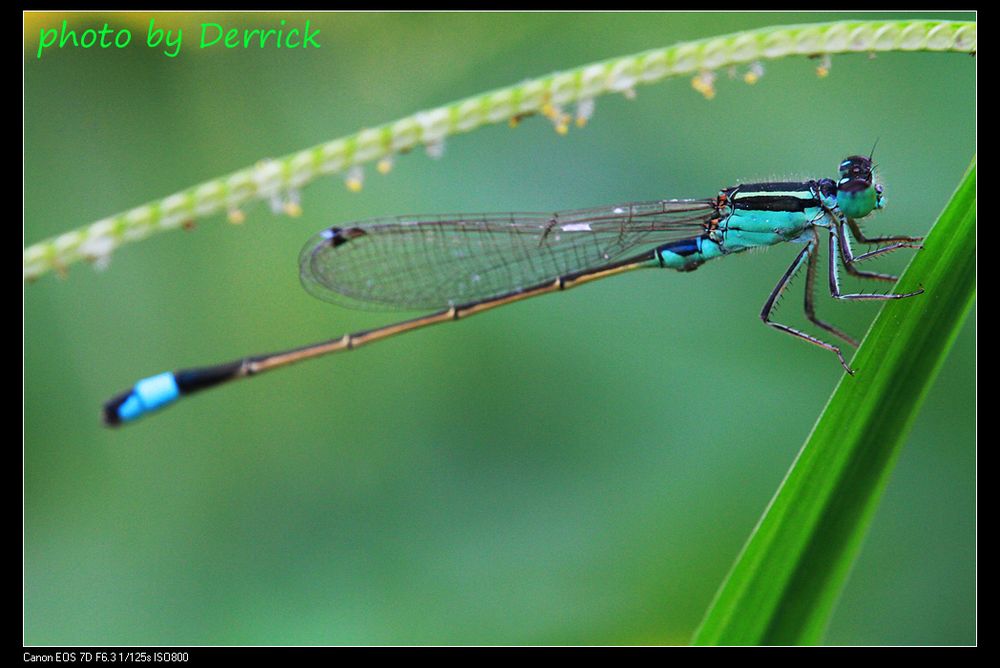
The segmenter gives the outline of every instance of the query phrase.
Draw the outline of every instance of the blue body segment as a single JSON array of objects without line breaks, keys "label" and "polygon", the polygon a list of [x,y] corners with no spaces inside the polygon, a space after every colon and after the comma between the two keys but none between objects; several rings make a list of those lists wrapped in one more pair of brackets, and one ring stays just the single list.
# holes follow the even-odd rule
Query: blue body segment
[{"label": "blue body segment", "polygon": [[662,246],[658,250],[658,256],[661,266],[680,271],[689,271],[709,260],[724,255],[725,253],[719,243],[713,240],[707,234],[695,238],[683,240]]},{"label": "blue body segment", "polygon": [[142,380],[136,383],[130,394],[118,408],[118,415],[121,421],[130,421],[174,401],[181,395],[173,372],[165,372]]},{"label": "blue body segment", "polygon": [[725,190],[720,195],[720,216],[713,227],[704,235],[667,244],[657,249],[661,266],[682,271],[688,271],[711,259],[725,255],[796,240],[823,218],[827,209],[833,209],[837,199],[824,194],[822,182],[804,182],[800,183],[782,183],[748,184]]}]

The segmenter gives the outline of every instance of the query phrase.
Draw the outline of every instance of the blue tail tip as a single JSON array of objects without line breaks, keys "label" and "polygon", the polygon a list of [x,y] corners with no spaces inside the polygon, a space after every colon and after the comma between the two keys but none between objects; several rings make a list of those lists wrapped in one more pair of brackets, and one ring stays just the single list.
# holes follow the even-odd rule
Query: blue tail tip
[{"label": "blue tail tip", "polygon": [[170,371],[139,381],[130,389],[114,397],[104,404],[102,415],[104,423],[108,426],[118,426],[123,423],[132,421],[146,414],[174,401],[181,395],[174,374]]}]

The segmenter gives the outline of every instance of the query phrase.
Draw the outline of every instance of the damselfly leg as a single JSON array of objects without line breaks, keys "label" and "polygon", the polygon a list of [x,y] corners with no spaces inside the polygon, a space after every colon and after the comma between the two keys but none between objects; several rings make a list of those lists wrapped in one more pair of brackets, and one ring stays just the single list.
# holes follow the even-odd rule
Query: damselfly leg
[{"label": "damselfly leg", "polygon": [[[845,269],[850,275],[860,278],[895,282],[899,278],[894,275],[857,269],[856,263],[903,248],[923,248],[917,242],[921,241],[923,237],[892,236],[865,238],[855,220],[845,218],[833,228],[838,237],[841,258]],[[886,243],[891,244],[854,256],[850,240],[845,228],[849,228],[852,236],[861,243],[878,244]]]},{"label": "damselfly leg", "polygon": [[[817,227],[810,228],[812,237],[800,252],[770,294],[760,314],[762,321],[767,325],[835,353],[845,370],[853,376],[854,370],[847,364],[840,348],[790,326],[772,320],[772,315],[780,298],[802,266],[806,265],[806,284],[804,294],[804,310],[808,319],[822,329],[840,338],[855,347],[859,345],[856,339],[848,335],[838,328],[818,318],[815,313],[814,292],[819,243]],[[914,237],[885,237],[872,242],[887,242],[892,244],[858,256],[852,256],[845,232],[846,224],[833,224],[830,229],[829,268],[829,283],[831,297],[844,300],[889,300],[906,298],[922,294],[923,288],[907,293],[890,294],[870,293],[842,293],[837,270],[838,259],[842,262],[849,273],[860,278],[895,281],[896,277],[886,274],[860,271],[852,266],[855,262],[902,248],[920,248],[914,243],[921,239]]]},{"label": "damselfly leg", "polygon": [[813,239],[810,243],[809,257],[807,263],[806,284],[804,292],[804,310],[808,319],[819,327],[842,339],[851,345],[857,347],[858,341],[838,328],[818,318],[815,314],[814,300],[815,290],[815,283],[817,271],[819,246],[820,239],[817,231],[813,227],[812,232]]},{"label": "damselfly leg", "polygon": [[[772,320],[771,315],[776,306],[778,301],[804,263],[814,264],[818,248],[818,237],[813,230],[813,238],[808,241],[771,292],[760,313],[761,320],[769,326],[835,353],[843,367],[849,374],[853,375],[853,371],[845,360],[839,347],[825,342],[798,329]],[[809,295],[811,286],[807,285],[806,296],[808,315],[812,307]],[[811,317],[811,320],[829,331],[836,329]],[[807,270],[807,274],[816,270]],[[838,332],[833,332],[840,336],[844,337]]]},{"label": "damselfly leg", "polygon": [[[887,294],[875,293],[851,293],[845,294],[841,291],[837,266],[838,257],[843,258],[843,251],[839,241],[840,235],[834,230],[830,230],[829,282],[831,295],[836,299],[849,300],[885,300],[900,299],[915,296],[923,293],[923,288],[907,293],[891,293]],[[896,249],[889,247],[877,250],[883,251]],[[875,278],[869,275],[868,278]]]}]

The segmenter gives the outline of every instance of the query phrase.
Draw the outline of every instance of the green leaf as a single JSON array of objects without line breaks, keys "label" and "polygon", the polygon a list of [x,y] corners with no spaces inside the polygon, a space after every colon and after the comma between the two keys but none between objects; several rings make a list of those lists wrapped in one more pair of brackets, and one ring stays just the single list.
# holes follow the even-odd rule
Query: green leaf
[{"label": "green leaf", "polygon": [[878,504],[907,433],[975,298],[976,164],[975,157],[959,186],[895,289],[899,293],[925,288],[924,295],[886,303],[854,358],[855,377],[844,375],[785,479],[718,592],[692,642],[698,645],[814,644],[820,642],[830,616]]}]

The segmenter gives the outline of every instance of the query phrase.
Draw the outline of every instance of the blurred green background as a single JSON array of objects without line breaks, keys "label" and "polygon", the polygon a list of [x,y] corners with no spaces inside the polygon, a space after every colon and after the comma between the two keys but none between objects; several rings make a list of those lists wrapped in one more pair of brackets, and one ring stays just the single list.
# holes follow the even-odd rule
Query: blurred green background
[{"label": "blurred green background", "polygon": [[[303,217],[275,216],[261,203],[236,227],[219,217],[118,250],[104,273],[74,264],[66,281],[50,275],[24,288],[24,642],[36,644],[686,643],[843,372],[833,356],[761,326],[758,309],[794,254],[790,246],[707,265],[695,273],[637,272],[220,389],[117,432],[99,425],[100,403],[144,375],[303,344],[391,321],[396,315],[344,310],[312,299],[298,284],[296,254],[312,232],[335,223],[409,212],[553,210],[668,197],[705,197],[739,181],[834,176],[841,157],[875,150],[889,206],[866,226],[870,232],[924,233],[944,205],[976,149],[976,62],[966,54],[898,54],[836,56],[825,79],[805,57],[770,62],[754,87],[720,72],[715,100],[705,100],[682,78],[638,88],[638,98],[601,97],[591,124],[561,137],[540,117],[450,138],[440,161],[414,151],[382,177],[369,165],[364,191],[350,194],[339,177],[323,179],[303,190]],[[129,27],[140,41],[150,15],[28,15],[25,30],[25,245],[242,167],[454,100],[560,69],[682,41],[767,25],[850,18],[847,14],[315,14],[156,15],[158,25],[193,31],[204,20],[251,28],[308,20],[321,30],[321,50],[185,50],[173,60],[136,42],[126,50],[51,50],[35,59],[39,27]],[[829,628],[828,643],[975,643],[975,321],[970,318],[921,412]],[[820,315],[861,336],[879,307],[820,300]],[[779,313],[784,322],[801,325],[801,279]],[[878,266],[899,271],[909,253],[896,253]]]}]

